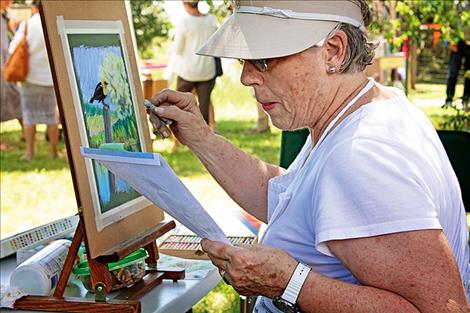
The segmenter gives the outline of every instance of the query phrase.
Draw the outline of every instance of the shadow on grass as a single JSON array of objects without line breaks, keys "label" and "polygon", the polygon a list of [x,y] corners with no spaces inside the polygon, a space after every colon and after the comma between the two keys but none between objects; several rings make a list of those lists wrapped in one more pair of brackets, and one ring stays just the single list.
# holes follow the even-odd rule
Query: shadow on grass
[{"label": "shadow on grass", "polygon": [[12,131],[2,131],[1,138],[2,143],[8,145],[8,149],[0,152],[0,167],[2,172],[9,172],[18,171],[27,172],[39,170],[57,170],[68,169],[69,165],[66,156],[65,147],[63,139],[59,142],[58,147],[59,152],[62,156],[56,159],[52,159],[50,155],[50,144],[45,139],[45,132],[37,132],[35,144],[35,158],[31,161],[20,160],[25,151],[25,142],[20,139],[21,134],[21,130],[14,130]]}]

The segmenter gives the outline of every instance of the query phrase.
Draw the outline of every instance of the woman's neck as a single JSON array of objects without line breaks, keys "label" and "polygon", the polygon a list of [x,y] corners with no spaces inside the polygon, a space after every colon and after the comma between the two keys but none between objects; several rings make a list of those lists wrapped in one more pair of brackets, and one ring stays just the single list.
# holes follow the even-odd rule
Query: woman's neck
[{"label": "woman's neck", "polygon": [[[330,123],[353,98],[364,88],[368,81],[366,76],[363,72],[355,74],[344,74],[348,76],[341,82],[337,84],[336,90],[329,101],[330,103],[315,126],[310,128],[310,132],[312,140],[312,148],[316,144]],[[364,96],[362,96],[342,115],[329,131],[330,133],[336,125],[337,125],[346,117],[368,101],[364,101]]]}]

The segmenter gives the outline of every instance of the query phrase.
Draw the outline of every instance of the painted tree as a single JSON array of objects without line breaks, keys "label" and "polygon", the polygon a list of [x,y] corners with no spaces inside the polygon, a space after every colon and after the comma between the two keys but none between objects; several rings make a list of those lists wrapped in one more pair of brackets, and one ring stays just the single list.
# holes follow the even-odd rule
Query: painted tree
[{"label": "painted tree", "polygon": [[117,115],[119,124],[123,126],[127,137],[132,137],[131,131],[135,131],[136,127],[134,122],[131,96],[127,78],[127,74],[123,59],[119,56],[112,52],[107,52],[104,57],[104,61],[99,69],[100,80],[105,81],[107,84],[108,94],[113,104],[117,105]]}]

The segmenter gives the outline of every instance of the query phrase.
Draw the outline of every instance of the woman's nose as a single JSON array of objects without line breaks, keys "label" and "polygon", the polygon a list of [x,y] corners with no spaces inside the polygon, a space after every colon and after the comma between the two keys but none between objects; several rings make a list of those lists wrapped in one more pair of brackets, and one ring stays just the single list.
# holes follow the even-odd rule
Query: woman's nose
[{"label": "woman's nose", "polygon": [[256,68],[255,66],[248,62],[245,62],[243,65],[241,74],[240,79],[240,81],[243,85],[248,86],[260,85],[264,82],[263,73],[259,72]]}]

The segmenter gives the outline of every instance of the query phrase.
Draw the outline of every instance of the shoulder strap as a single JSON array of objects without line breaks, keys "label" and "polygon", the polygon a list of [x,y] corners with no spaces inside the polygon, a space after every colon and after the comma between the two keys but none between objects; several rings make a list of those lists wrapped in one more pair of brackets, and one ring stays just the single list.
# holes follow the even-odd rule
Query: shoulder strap
[{"label": "shoulder strap", "polygon": [[28,32],[28,20],[25,21],[25,22],[24,37],[27,38]]}]

